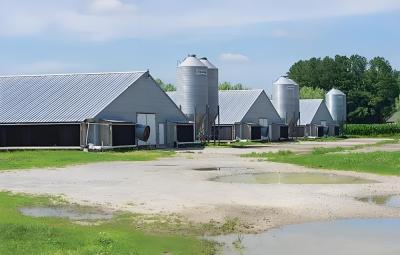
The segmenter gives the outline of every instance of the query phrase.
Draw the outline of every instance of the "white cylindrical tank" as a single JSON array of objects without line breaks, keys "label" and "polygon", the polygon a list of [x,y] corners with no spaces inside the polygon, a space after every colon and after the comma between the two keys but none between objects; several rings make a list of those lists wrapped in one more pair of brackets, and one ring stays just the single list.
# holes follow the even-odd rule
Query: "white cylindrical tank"
[{"label": "white cylindrical tank", "polygon": [[189,55],[185,60],[178,65],[177,70],[177,92],[180,98],[182,98],[181,109],[192,121],[195,117],[196,131],[198,131],[202,127],[204,127],[204,119],[207,112],[208,98],[208,68],[194,55]]},{"label": "white cylindrical tank", "polygon": [[218,68],[213,65],[207,58],[204,57],[199,60],[208,68],[208,98],[209,114],[210,118],[208,122],[213,123],[217,115],[218,111],[218,106],[219,102],[218,95]]},{"label": "white cylindrical tank", "polygon": [[325,102],[330,113],[334,121],[338,124],[342,124],[346,121],[347,117],[346,95],[341,91],[337,89],[333,88],[327,93],[325,98]]},{"label": "white cylindrical tank", "polygon": [[299,87],[297,83],[290,79],[286,77],[282,76],[277,80],[273,83],[274,87],[274,92],[273,99],[275,107],[281,118],[285,123],[291,126],[295,126],[299,118],[299,114],[300,116],[299,109]]}]

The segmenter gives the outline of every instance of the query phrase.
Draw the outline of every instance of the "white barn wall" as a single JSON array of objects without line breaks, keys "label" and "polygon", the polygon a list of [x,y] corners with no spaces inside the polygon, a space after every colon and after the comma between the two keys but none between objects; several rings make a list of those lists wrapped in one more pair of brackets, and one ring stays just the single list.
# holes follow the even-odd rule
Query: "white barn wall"
[{"label": "white barn wall", "polygon": [[280,123],[282,122],[280,116],[264,91],[259,95],[259,96],[246,114],[242,120],[242,122],[247,123],[254,123],[258,124],[260,118],[264,118],[268,119],[268,124],[275,123]]},{"label": "white barn wall", "polygon": [[323,102],[322,102],[319,107],[312,120],[311,124],[321,125],[321,121],[324,121],[324,119],[327,123],[327,125],[331,125],[335,124],[329,111],[325,103]]},{"label": "white barn wall", "polygon": [[[138,113],[156,113],[156,140],[158,146],[158,123],[166,123],[167,120],[172,121],[183,122],[187,121],[185,116],[170,98],[155,82],[150,76],[144,75],[131,86],[96,116],[96,119],[125,120],[123,121],[137,122],[136,118]],[[166,137],[168,135],[165,130]]]}]

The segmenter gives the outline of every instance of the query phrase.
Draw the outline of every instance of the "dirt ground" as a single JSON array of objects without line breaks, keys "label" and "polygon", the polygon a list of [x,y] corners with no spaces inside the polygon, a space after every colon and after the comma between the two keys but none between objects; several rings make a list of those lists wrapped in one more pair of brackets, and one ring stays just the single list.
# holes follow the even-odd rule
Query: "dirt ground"
[{"label": "dirt ground", "polygon": [[[214,177],[239,173],[262,172],[319,172],[327,170],[311,170],[303,167],[239,157],[241,153],[287,150],[302,152],[310,151],[315,147],[325,147],[348,146],[377,143],[378,139],[348,139],[343,141],[327,142],[308,142],[273,144],[263,147],[241,149],[227,148],[207,148],[203,150],[181,150],[176,157],[147,162],[120,162],[100,163],[56,169],[37,169],[22,171],[8,171],[0,173],[0,190],[38,194],[62,195],[71,202],[89,205],[98,205],[109,208],[149,214],[178,214],[196,222],[208,222],[212,220],[222,222],[227,218],[238,218],[248,232],[257,232],[287,224],[344,218],[400,217],[400,210],[392,208],[360,202],[353,198],[374,195],[400,194],[400,177],[386,176],[348,172],[335,172],[339,174],[366,178],[380,182],[365,184],[251,184],[214,182],[209,179]],[[221,168],[216,171],[199,171],[193,169],[214,167]],[[379,150],[386,147],[368,147],[368,150]]]}]

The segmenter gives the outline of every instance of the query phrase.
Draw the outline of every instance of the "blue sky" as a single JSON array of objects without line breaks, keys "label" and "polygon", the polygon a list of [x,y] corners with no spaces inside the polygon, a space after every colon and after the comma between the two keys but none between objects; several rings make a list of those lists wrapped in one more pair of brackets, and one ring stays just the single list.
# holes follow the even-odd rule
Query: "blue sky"
[{"label": "blue sky", "polygon": [[149,69],[153,76],[174,83],[176,63],[190,53],[206,56],[220,69],[220,81],[240,82],[252,88],[264,88],[269,90],[273,80],[287,72],[290,66],[299,59],[339,54],[359,54],[367,57],[382,56],[389,60],[394,68],[400,69],[400,0],[336,0],[329,1],[311,0],[295,1],[249,0],[245,1],[231,0],[204,0],[200,1],[180,0],[159,1],[145,0],[0,0],[0,74],[19,74],[143,70]]}]

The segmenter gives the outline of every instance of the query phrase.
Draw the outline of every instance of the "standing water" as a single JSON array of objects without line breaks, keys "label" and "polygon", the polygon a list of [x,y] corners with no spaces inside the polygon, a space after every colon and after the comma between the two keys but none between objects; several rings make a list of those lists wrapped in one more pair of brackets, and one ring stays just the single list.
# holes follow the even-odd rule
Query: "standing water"
[{"label": "standing water", "polygon": [[361,178],[343,175],[332,174],[326,173],[288,173],[271,172],[267,173],[240,174],[235,175],[221,176],[211,179],[214,181],[232,183],[238,183],[261,184],[353,184],[374,183],[375,181],[370,180]]},{"label": "standing water", "polygon": [[275,229],[259,234],[234,235],[218,236],[213,239],[219,242],[224,243],[223,254],[230,255],[238,254],[255,255],[263,255],[267,254],[280,255],[355,255],[396,255],[400,254],[400,244],[399,240],[400,232],[400,219],[352,219],[350,220],[338,220],[330,222],[319,222],[285,226],[279,229]]},{"label": "standing water", "polygon": [[372,196],[360,198],[357,200],[364,202],[380,205],[388,206],[389,207],[400,208],[400,195],[388,195],[384,196]]}]

